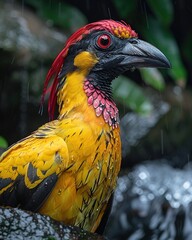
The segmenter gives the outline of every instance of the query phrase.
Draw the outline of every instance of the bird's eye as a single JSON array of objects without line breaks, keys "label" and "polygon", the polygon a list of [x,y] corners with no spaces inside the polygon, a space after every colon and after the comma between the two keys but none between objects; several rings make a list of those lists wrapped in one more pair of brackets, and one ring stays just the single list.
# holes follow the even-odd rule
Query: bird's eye
[{"label": "bird's eye", "polygon": [[100,48],[105,49],[109,47],[111,43],[111,37],[109,35],[105,34],[101,35],[100,35],[97,40],[97,44]]}]

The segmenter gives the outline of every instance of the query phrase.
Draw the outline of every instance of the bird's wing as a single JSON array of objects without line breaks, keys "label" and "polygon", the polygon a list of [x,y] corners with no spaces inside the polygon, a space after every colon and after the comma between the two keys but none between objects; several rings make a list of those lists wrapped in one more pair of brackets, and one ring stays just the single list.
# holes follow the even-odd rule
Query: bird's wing
[{"label": "bird's wing", "polygon": [[6,152],[4,152],[0,158],[0,205],[10,206],[15,207],[19,206],[24,209],[34,211],[38,210],[38,209],[50,193],[56,182],[59,176],[68,166],[69,158],[67,144],[62,138],[54,134],[46,127],[45,127],[10,147]]}]

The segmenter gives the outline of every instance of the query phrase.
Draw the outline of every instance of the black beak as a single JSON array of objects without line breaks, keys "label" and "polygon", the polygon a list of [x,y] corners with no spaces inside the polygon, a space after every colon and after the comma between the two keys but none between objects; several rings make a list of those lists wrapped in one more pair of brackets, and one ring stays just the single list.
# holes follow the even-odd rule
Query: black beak
[{"label": "black beak", "polygon": [[146,42],[139,39],[134,38],[130,38],[132,39],[129,39],[125,46],[122,50],[121,55],[122,53],[125,57],[124,59],[121,63],[121,65],[126,66],[129,68],[133,68],[133,67],[137,68],[146,67],[168,68],[172,67],[171,66],[170,63],[163,53],[155,47],[152,45]]}]

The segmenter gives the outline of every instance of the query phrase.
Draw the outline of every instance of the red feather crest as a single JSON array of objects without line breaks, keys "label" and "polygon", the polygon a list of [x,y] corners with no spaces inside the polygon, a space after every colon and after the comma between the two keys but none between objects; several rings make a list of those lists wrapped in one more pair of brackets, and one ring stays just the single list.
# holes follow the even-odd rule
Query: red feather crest
[{"label": "red feather crest", "polygon": [[[43,104],[45,96],[50,89],[50,93],[48,105],[48,110],[49,116],[52,120],[54,118],[54,114],[56,101],[57,93],[57,87],[59,80],[58,76],[60,72],[66,56],[68,52],[69,47],[82,39],[84,35],[89,34],[91,31],[96,30],[106,30],[118,37],[121,38],[126,38],[137,37],[137,35],[134,30],[131,29],[131,27],[123,22],[117,22],[113,20],[102,20],[100,21],[91,23],[86,25],[78,30],[72,35],[68,39],[63,50],[61,51],[55,59],[46,77],[43,90],[41,102],[41,107]],[[53,77],[54,75],[55,77],[49,89],[48,90],[48,86],[51,81]]]}]

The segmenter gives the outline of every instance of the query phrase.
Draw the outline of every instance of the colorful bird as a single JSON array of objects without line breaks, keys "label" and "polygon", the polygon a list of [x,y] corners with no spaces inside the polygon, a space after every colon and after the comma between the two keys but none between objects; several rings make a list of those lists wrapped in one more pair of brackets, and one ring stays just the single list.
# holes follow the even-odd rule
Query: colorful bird
[{"label": "colorful bird", "polygon": [[137,38],[137,34],[130,27],[124,23],[111,20],[104,20],[92,23],[81,28],[68,39],[63,50],[59,53],[47,75],[43,93],[42,102],[46,93],[50,92],[48,108],[50,116],[54,118],[56,100],[58,105],[58,118],[49,122],[39,128],[29,136],[12,145],[0,158],[0,205],[20,208],[41,213],[64,223],[78,226],[92,232],[96,231],[104,213],[109,199],[115,188],[121,162],[121,145],[118,110],[112,97],[111,82],[119,75],[129,69],[143,67],[170,67],[168,60],[157,48]]}]

